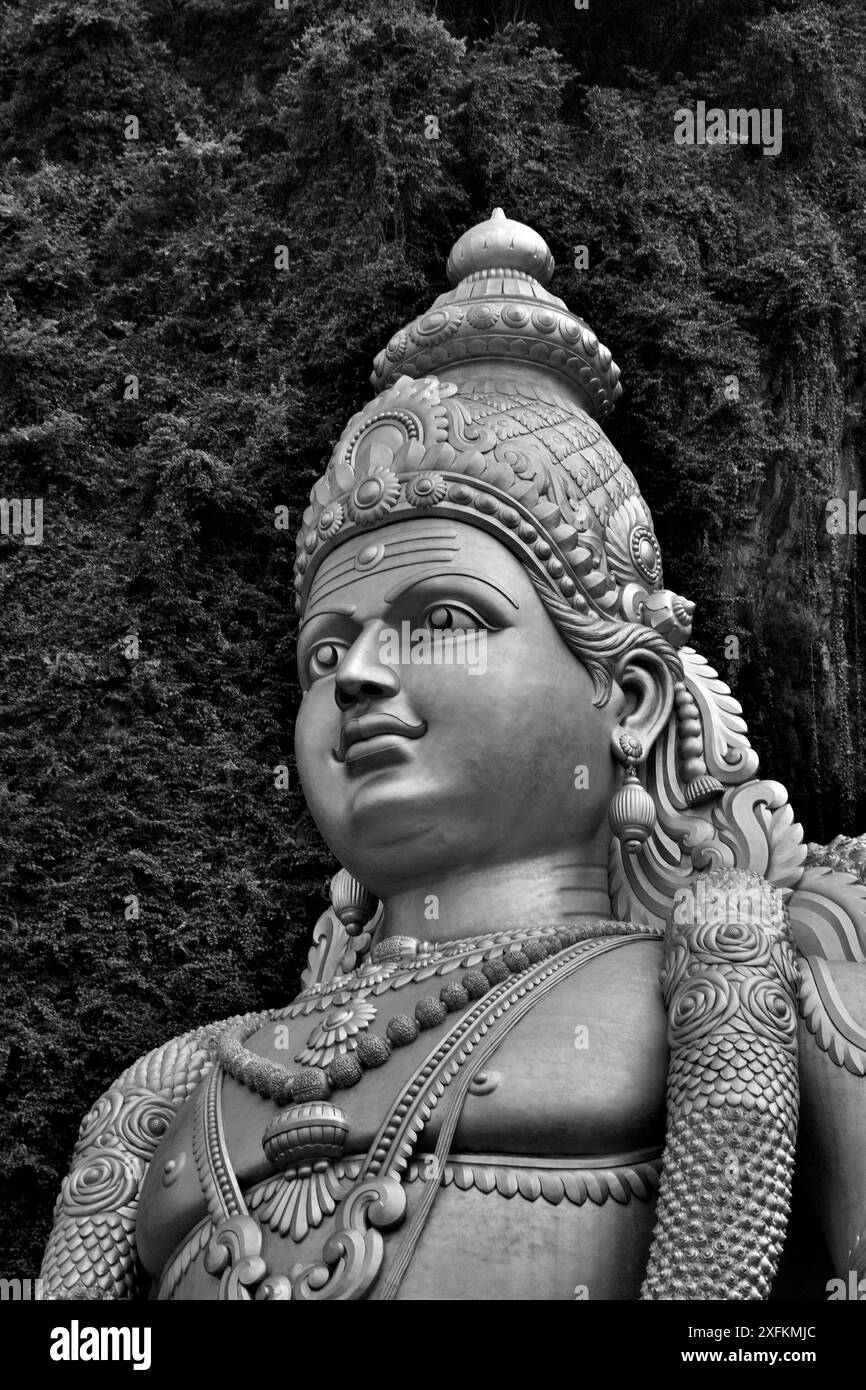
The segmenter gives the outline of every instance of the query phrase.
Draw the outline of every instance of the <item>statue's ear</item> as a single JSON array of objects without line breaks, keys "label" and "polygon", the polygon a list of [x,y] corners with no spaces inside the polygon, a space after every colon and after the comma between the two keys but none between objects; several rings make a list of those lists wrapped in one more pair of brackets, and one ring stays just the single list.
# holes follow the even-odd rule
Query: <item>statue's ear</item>
[{"label": "statue's ear", "polygon": [[653,650],[637,647],[623,657],[615,674],[615,680],[623,692],[624,702],[619,721],[612,733],[613,746],[619,749],[621,736],[629,735],[640,742],[645,757],[669,721],[674,703],[674,678],[665,661]]}]

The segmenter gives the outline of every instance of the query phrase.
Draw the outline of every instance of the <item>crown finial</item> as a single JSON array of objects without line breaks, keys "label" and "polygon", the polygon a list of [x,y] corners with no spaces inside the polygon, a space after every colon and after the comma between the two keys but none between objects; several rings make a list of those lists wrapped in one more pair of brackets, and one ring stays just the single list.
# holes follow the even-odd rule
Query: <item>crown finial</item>
[{"label": "crown finial", "polygon": [[447,264],[447,273],[450,284],[454,286],[471,274],[481,271],[521,271],[531,276],[542,285],[547,286],[555,270],[553,257],[543,237],[528,225],[507,217],[501,207],[496,207],[488,220],[477,225],[463,234],[453,246]]},{"label": "crown finial", "polygon": [[396,333],[375,359],[371,382],[379,393],[404,376],[417,378],[429,375],[462,383],[499,375],[510,382],[519,361],[522,372],[546,379],[548,389],[567,390],[570,399],[599,421],[609,414],[621,392],[619,368],[584,320],[571,313],[566,304],[546,288],[554,269],[553,257],[543,237],[530,226],[510,218],[497,206],[487,220],[470,229],[454,243],[446,268],[452,288],[435,300],[431,308]]}]

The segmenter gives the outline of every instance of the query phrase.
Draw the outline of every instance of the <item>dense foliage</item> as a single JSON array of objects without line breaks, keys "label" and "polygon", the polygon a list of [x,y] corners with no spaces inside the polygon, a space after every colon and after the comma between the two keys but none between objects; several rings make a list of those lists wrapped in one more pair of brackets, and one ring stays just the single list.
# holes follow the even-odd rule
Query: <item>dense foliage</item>
[{"label": "dense foliage", "polygon": [[[866,29],[860,0],[658,0],[596,4],[382,0],[25,0],[9,0],[0,17],[2,413],[0,417],[0,493],[44,500],[44,543],[0,537],[1,933],[6,1004],[3,1038],[4,1272],[32,1271],[81,1113],[131,1058],[189,1025],[290,996],[331,865],[295,787],[290,730],[296,697],[290,596],[293,531],[274,528],[274,507],[288,505],[294,522],[343,422],[365,397],[371,359],[392,332],[444,288],[443,264],[453,238],[499,203],[546,234],[559,264],[554,288],[614,350],[627,390],[610,430],[654,509],[670,584],[699,602],[695,640],[742,698],[766,774],[784,781],[812,840],[855,829],[864,771],[856,536],[827,536],[824,503],[861,485],[866,227]],[[696,104],[782,108],[785,140],[777,158],[748,146],[674,144],[674,111]],[[589,247],[589,269],[574,268],[576,245]],[[290,789],[275,786],[276,765],[290,767]],[[727,637],[739,636],[740,658],[726,659]]]}]

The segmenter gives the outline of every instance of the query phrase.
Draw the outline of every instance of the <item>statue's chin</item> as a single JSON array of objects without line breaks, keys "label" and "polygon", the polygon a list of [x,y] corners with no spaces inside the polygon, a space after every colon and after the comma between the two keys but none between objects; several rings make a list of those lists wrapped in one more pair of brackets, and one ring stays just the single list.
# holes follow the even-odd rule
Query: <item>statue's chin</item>
[{"label": "statue's chin", "polygon": [[411,845],[417,842],[419,859],[429,853],[431,846],[442,841],[442,825],[447,823],[447,807],[443,804],[442,787],[421,784],[416,772],[392,764],[377,766],[370,764],[361,775],[345,775],[329,797],[322,799],[321,787],[307,799],[315,820],[325,840],[343,864],[370,856],[389,860],[404,857]]}]

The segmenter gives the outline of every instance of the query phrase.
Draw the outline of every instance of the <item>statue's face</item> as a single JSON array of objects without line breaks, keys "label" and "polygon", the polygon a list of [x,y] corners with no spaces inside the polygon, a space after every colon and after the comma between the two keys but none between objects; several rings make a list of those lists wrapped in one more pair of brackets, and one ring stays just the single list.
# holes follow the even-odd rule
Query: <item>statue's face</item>
[{"label": "statue's face", "polygon": [[588,843],[602,831],[616,782],[610,735],[628,700],[617,684],[605,707],[594,707],[592,678],[557,633],[521,564],[498,540],[471,525],[433,517],[409,519],[345,541],[324,560],[314,580],[299,636],[298,659],[304,693],[296,727],[297,762],[306,798],[321,832],[340,862],[380,897],[434,880],[444,871],[493,866]]}]

